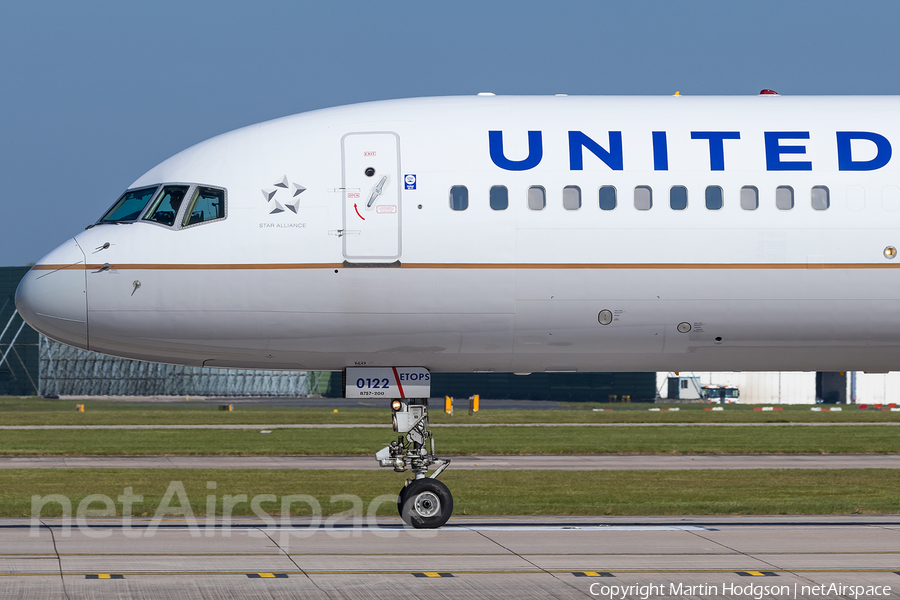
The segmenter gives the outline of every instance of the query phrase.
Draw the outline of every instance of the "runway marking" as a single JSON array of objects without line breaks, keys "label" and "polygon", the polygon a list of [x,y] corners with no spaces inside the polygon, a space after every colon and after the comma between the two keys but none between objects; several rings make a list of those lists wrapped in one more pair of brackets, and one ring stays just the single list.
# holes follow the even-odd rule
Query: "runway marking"
[{"label": "runway marking", "polygon": [[[72,577],[83,576],[87,579],[123,579],[127,577],[139,576],[162,577],[203,575],[208,576],[244,576],[250,578],[260,578],[258,573],[249,574],[244,571],[214,571],[199,570],[195,571],[131,571],[115,574],[92,574],[81,572],[61,572],[57,571],[35,572],[1,572],[0,577]],[[822,574],[864,573],[891,573],[900,575],[894,568],[842,568],[807,569],[785,568],[762,571],[763,576],[776,576],[780,573],[789,575],[799,573]],[[735,571],[731,569],[617,569],[611,576],[638,574],[703,574],[726,573],[736,574],[747,577],[750,571]],[[484,570],[458,570],[452,573],[441,573],[442,577],[461,575],[522,574],[561,574],[574,575],[574,571],[562,569],[486,569]],[[410,575],[410,571],[400,570],[323,570],[305,569],[307,575]],[[274,578],[284,578],[289,577],[287,573],[273,573]],[[420,571],[420,577],[427,576]]]},{"label": "runway marking", "polygon": [[571,572],[576,577],[616,577],[611,573],[607,572],[585,571],[580,572]]},{"label": "runway marking", "polygon": [[254,579],[257,578],[289,578],[288,574],[284,573],[272,573],[265,572],[261,573],[252,573],[246,574],[248,578]]},{"label": "runway marking", "polygon": [[454,577],[453,573],[443,572],[414,572],[413,575],[418,578],[441,578]]},{"label": "runway marking", "polygon": [[518,532],[547,531],[661,531],[716,531],[719,529],[702,526],[686,525],[651,525],[643,526],[633,525],[563,526],[480,526],[448,525],[443,528],[451,530],[486,531],[514,531]]},{"label": "runway marking", "polygon": [[[474,532],[489,531],[522,532],[563,531],[595,532],[616,531],[645,531],[649,532],[664,531],[718,531],[718,528],[695,525],[615,525],[569,526],[560,525],[534,526],[488,526],[466,525],[446,525],[441,528],[442,531],[470,531]],[[266,527],[263,531],[270,533],[289,533],[293,532],[304,533],[315,531],[365,532],[370,531],[395,531],[399,533],[410,531],[408,527],[401,525],[356,526],[338,527],[328,528],[323,526],[317,527],[300,526],[293,527]],[[253,527],[230,527],[229,532],[255,532],[261,529]],[[154,529],[158,531],[186,531],[185,527],[160,526]]]},{"label": "runway marking", "polygon": [[[735,551],[713,552],[661,552],[519,552],[519,556],[559,557],[574,556],[578,557],[589,556],[601,558],[615,557],[678,556],[708,556],[712,557],[749,556],[744,552]],[[207,557],[228,558],[237,557],[270,558],[274,554],[241,552],[231,553],[198,553],[180,554],[158,553],[116,553],[74,552],[72,553],[60,553],[59,557],[86,557],[102,558],[111,556],[120,557],[149,557],[153,558],[166,557]],[[753,555],[778,556],[842,556],[897,555],[900,551],[882,550],[884,551],[805,551],[801,552],[775,551],[758,552]],[[408,557],[419,557],[419,554],[388,552],[371,553],[343,552],[330,554],[339,557],[371,556]],[[0,554],[0,559],[39,559],[56,560],[56,555],[36,554]],[[451,557],[471,557],[473,553],[455,552],[430,552],[428,556]],[[289,555],[301,557],[322,556],[321,552],[293,552]],[[477,556],[507,556],[508,552],[479,552]],[[16,573],[0,572],[0,575]],[[900,571],[895,572],[900,576]]]},{"label": "runway marking", "polygon": [[735,572],[741,576],[751,576],[758,577],[779,576],[775,572],[769,571],[758,571],[753,570],[749,571],[741,571]]}]

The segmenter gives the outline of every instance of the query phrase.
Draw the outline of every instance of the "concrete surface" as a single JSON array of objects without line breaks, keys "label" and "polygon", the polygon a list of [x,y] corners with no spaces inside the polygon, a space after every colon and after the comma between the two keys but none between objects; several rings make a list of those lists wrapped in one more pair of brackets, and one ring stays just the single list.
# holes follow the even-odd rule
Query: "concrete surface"
[{"label": "concrete surface", "polygon": [[[288,527],[268,527],[260,520],[243,518],[227,529],[221,521],[199,529],[172,518],[154,530],[146,519],[127,529],[116,519],[88,519],[91,529],[67,528],[60,519],[47,519],[32,526],[29,519],[0,519],[0,598],[82,599],[131,598],[179,599],[284,598],[338,599],[352,598],[670,598],[900,598],[900,515],[826,517],[455,517],[446,528],[435,531],[405,530],[396,519],[382,518],[361,524],[343,521],[332,527],[311,528],[309,519],[294,519]],[[826,593],[828,585],[863,586],[862,594],[847,589]],[[773,591],[751,586],[786,586]],[[602,586],[625,587],[615,592]]]}]

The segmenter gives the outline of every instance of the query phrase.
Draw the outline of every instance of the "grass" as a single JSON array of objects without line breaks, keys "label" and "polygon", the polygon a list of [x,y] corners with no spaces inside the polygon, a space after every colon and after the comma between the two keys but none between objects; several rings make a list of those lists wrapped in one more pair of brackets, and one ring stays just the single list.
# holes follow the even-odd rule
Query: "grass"
[{"label": "grass", "polygon": [[[689,425],[674,427],[548,427],[526,428],[513,427],[445,428],[435,430],[438,454],[454,455],[509,454],[727,454],[798,453],[826,454],[849,453],[900,453],[900,431],[893,427],[862,425],[842,427],[710,427]],[[275,429],[266,435],[257,430],[0,430],[0,455],[12,456],[91,455],[370,455],[397,437],[387,426],[383,428],[355,429]]]},{"label": "grass", "polygon": [[[786,470],[706,471],[597,471],[573,473],[550,471],[490,471],[446,472],[441,478],[454,493],[455,515],[628,515],[833,514],[900,513],[900,470],[861,469],[857,470]],[[349,509],[349,502],[331,502],[332,496],[348,493],[362,498],[364,515],[373,497],[397,492],[402,485],[403,475],[378,471],[194,470],[163,469],[81,470],[20,469],[0,471],[0,517],[30,517],[32,495],[62,494],[70,499],[74,507],[89,494],[104,494],[115,501],[127,486],[144,499],[134,507],[133,515],[153,516],[171,481],[182,481],[194,515],[205,515],[208,495],[215,495],[217,515],[222,513],[222,496],[244,494],[250,499],[259,494],[274,494],[280,502],[261,505],[271,513],[277,512],[283,495],[308,494],[319,500],[324,516]],[[62,508],[57,504],[47,504],[41,512],[43,516],[60,516]],[[396,515],[395,503],[387,502],[380,507],[378,515]],[[246,501],[235,506],[233,515],[253,515]],[[295,504],[292,514],[310,514],[307,505]],[[207,481],[216,481],[216,489],[209,491]],[[116,515],[122,515],[121,503],[116,502]]]},{"label": "grass", "polygon": [[[390,415],[386,400],[382,408],[355,407],[338,409],[283,406],[267,406],[263,404],[235,404],[234,412],[220,411],[215,403],[192,401],[152,402],[128,402],[104,400],[52,400],[40,398],[0,398],[0,425],[54,425],[191,424],[324,424],[390,424]],[[491,410],[491,400],[483,400],[481,412],[469,416],[465,403],[457,403],[457,412],[451,416],[444,414],[442,402],[433,404],[430,416],[433,423],[491,423],[495,424],[560,423],[690,423],[845,422],[900,422],[900,412],[861,410],[853,406],[843,406],[841,412],[812,412],[809,405],[795,406],[785,405],[782,411],[770,412],[755,411],[748,405],[729,405],[722,411],[703,411],[710,405],[590,404],[569,403],[572,410]],[[650,407],[678,407],[678,412],[649,412]],[[75,404],[85,404],[85,413],[75,412]],[[592,408],[612,408],[612,411],[596,412]]]}]

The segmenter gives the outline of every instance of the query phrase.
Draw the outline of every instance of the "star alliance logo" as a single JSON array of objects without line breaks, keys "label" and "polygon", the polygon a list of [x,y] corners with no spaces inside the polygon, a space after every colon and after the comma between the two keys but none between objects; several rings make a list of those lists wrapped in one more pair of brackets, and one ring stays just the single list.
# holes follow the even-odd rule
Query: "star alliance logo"
[{"label": "star alliance logo", "polygon": [[[272,188],[264,189],[261,190],[269,209],[269,214],[278,214],[289,210],[297,215],[299,209],[300,201],[297,197],[307,189],[303,186],[289,181],[286,175],[278,182],[274,183]],[[292,191],[292,195],[289,201],[280,201],[275,197],[282,190]]]}]

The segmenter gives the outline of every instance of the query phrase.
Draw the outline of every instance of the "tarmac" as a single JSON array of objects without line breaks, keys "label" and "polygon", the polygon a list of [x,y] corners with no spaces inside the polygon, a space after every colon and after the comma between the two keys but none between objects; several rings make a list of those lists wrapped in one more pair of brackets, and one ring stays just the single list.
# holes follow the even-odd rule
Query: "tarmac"
[{"label": "tarmac", "polygon": [[163,521],[87,518],[80,525],[59,519],[0,519],[0,598],[56,600],[137,598],[168,599],[302,599],[539,598],[743,598],[900,598],[900,515],[826,517],[455,517],[441,530],[409,530],[396,518],[357,518],[324,523],[297,518],[286,522],[243,518],[228,522],[171,518]]},{"label": "tarmac", "polygon": [[[856,454],[800,455],[786,454],[782,455],[557,455],[451,456],[451,469],[458,470],[560,470],[578,471],[601,470],[683,470],[706,469],[856,469],[861,468],[900,469],[900,454]],[[84,469],[159,468],[182,469],[221,469],[380,470],[373,456],[39,456],[15,457],[0,457],[0,469]]]}]

